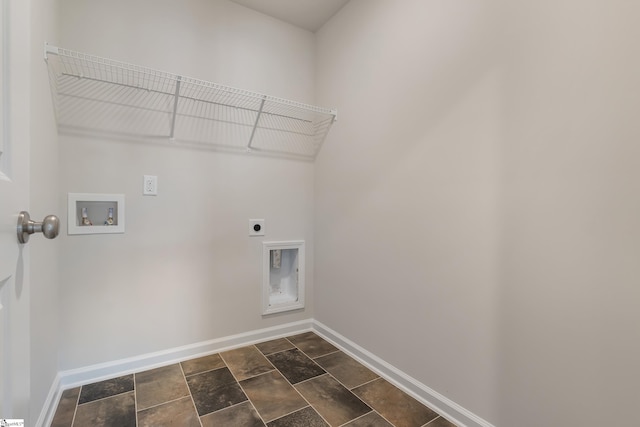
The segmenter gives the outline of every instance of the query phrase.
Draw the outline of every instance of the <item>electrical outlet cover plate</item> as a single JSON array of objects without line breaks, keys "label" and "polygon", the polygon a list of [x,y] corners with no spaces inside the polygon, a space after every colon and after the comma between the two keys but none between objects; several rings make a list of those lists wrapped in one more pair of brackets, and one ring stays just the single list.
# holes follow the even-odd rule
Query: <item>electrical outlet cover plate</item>
[{"label": "electrical outlet cover plate", "polygon": [[155,196],[158,194],[157,185],[157,176],[145,175],[143,177],[143,195],[151,195]]},{"label": "electrical outlet cover plate", "polygon": [[265,220],[263,219],[250,219],[249,222],[249,236],[264,236],[265,234]]}]

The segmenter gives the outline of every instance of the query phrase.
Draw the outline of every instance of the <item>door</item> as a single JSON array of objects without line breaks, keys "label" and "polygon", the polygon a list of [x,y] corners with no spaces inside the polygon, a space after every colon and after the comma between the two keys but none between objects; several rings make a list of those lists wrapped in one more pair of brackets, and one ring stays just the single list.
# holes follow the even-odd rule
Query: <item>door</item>
[{"label": "door", "polygon": [[29,36],[29,1],[1,0],[0,15],[0,48],[1,52],[0,81],[0,271],[0,419],[24,419],[28,418],[30,359],[28,261],[28,246],[19,244],[16,231],[19,211],[28,210],[29,192],[29,96],[30,69]]}]

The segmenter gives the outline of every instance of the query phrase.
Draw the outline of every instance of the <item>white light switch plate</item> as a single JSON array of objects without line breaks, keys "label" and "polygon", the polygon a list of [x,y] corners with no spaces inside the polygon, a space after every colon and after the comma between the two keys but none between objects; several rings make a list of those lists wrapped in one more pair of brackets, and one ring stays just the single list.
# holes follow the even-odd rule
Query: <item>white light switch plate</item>
[{"label": "white light switch plate", "polygon": [[158,190],[157,177],[158,176],[144,175],[143,180],[143,195],[152,195],[154,196],[158,194]]}]

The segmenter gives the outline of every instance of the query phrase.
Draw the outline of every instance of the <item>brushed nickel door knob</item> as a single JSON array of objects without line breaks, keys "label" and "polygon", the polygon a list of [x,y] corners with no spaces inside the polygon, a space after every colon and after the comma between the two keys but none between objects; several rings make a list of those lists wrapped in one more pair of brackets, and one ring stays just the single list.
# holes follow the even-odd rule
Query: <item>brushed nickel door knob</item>
[{"label": "brushed nickel door knob", "polygon": [[59,219],[54,215],[47,215],[42,222],[36,222],[30,219],[29,213],[25,211],[21,211],[18,218],[17,231],[18,241],[23,244],[28,242],[30,235],[37,232],[42,232],[45,238],[52,239],[58,235],[59,231]]}]

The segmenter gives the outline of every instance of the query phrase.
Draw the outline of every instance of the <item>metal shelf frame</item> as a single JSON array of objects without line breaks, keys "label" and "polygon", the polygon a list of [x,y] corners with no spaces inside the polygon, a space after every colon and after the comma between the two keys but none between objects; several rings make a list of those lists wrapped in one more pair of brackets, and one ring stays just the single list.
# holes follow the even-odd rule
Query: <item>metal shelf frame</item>
[{"label": "metal shelf frame", "polygon": [[228,151],[245,152],[310,160],[314,159],[337,116],[337,110],[314,106],[258,93],[78,52],[45,44],[44,56],[48,67],[51,90],[59,130],[63,131],[148,139],[167,139],[175,143]]}]

